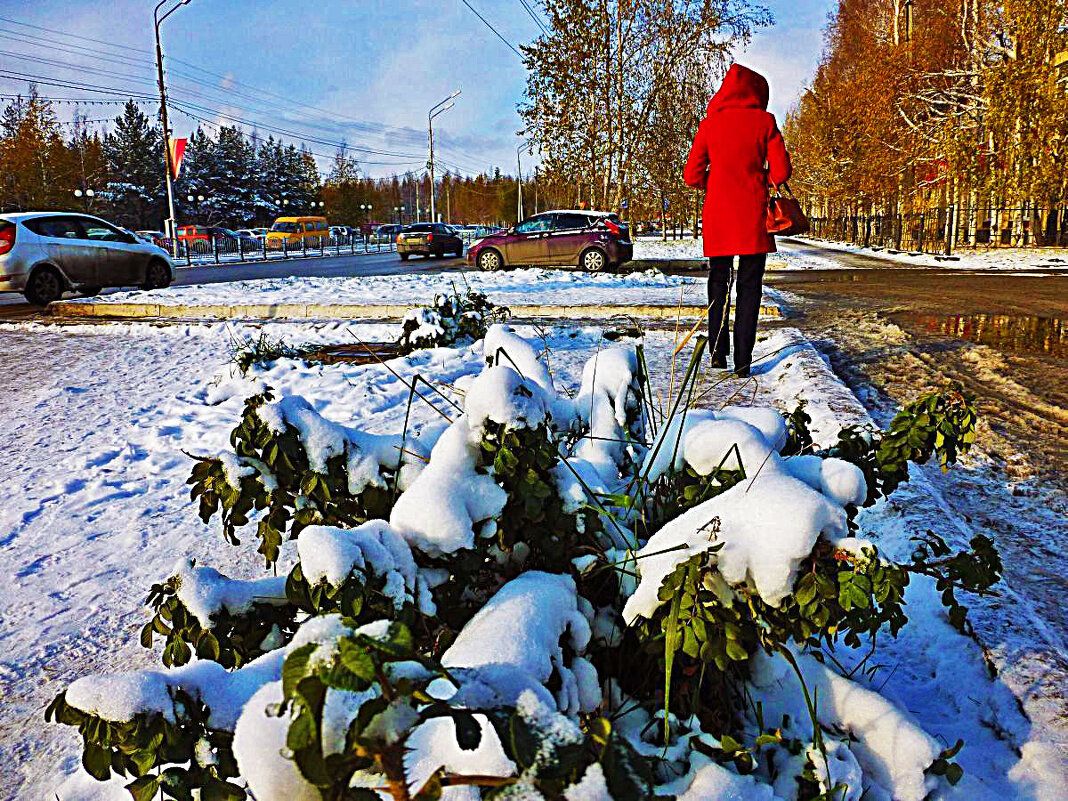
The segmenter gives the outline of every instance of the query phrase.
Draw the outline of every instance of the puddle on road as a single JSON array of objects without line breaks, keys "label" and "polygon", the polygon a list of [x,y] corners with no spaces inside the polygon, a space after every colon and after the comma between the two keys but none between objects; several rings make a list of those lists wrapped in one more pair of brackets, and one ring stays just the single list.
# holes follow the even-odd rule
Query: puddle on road
[{"label": "puddle on road", "polygon": [[992,314],[949,315],[904,312],[890,315],[896,323],[931,334],[941,334],[959,339],[989,346],[998,350],[1046,355],[1061,359],[1068,357],[1068,319],[1059,317]]}]

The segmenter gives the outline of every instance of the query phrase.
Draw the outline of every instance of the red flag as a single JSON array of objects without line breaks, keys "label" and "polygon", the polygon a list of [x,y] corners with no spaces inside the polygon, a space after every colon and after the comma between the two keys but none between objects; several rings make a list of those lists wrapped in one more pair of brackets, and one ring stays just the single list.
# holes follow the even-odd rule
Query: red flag
[{"label": "red flag", "polygon": [[172,177],[176,180],[179,175],[188,139],[169,139],[170,157],[173,172]]}]

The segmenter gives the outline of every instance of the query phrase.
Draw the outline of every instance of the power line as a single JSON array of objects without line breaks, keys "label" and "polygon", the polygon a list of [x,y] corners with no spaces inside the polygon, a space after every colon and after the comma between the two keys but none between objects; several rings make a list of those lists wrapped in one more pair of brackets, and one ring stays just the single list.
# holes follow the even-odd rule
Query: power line
[{"label": "power line", "polygon": [[499,39],[521,59],[523,58],[522,54],[489,22],[466,0],[461,0],[466,7],[473,12]]},{"label": "power line", "polygon": [[[349,121],[344,127],[357,127],[375,135],[399,137],[414,141],[423,139],[421,132],[363,120],[317,107],[271,91],[257,88],[174,57],[169,57],[168,61],[185,65],[190,69],[232,84],[284,100],[287,106],[282,107],[233,89],[216,86],[183,70],[168,68],[169,72],[215,92],[225,98],[207,98],[213,102],[227,104],[249,116],[280,110],[285,112],[295,105]],[[401,158],[422,158],[413,154],[324,139],[255,120],[238,117],[184,99],[176,93],[199,93],[199,91],[179,85],[172,90],[172,99],[183,106],[180,113],[191,118],[200,120],[188,110],[193,109],[241,124],[263,129],[302,142],[310,142],[383,156]],[[25,31],[0,32],[0,36],[36,47],[45,47],[79,57],[106,60],[117,65],[151,68],[153,63],[145,59],[67,42],[58,44]],[[0,69],[0,79],[35,81],[44,85],[105,95],[112,94],[136,100],[139,104],[152,102],[154,96],[146,90],[105,86],[52,76],[39,75]],[[76,70],[155,86],[155,79],[101,69],[97,66],[77,65],[22,53],[8,52],[4,54],[68,70]],[[1,21],[81,41],[104,45],[137,54],[152,56],[150,51],[70,33],[52,28],[25,23],[0,15]],[[521,55],[467,0],[462,1],[516,54]],[[252,109],[229,101],[230,95],[244,99],[267,110]],[[478,172],[480,168],[455,164],[449,165],[459,170]],[[325,126],[296,123],[298,127],[306,127],[329,131]],[[61,102],[71,102],[71,98],[56,98]],[[112,101],[86,100],[101,103]]]},{"label": "power line", "polygon": [[152,55],[151,51],[141,49],[97,39],[69,33],[54,29],[23,22],[6,17],[0,15],[0,21],[6,22],[20,26],[31,28],[80,40],[92,42],[105,45],[114,48],[122,49],[144,54]]},{"label": "power line", "polygon": [[538,14],[533,9],[528,1],[529,0],[519,0],[520,3],[526,11],[527,13],[537,25],[546,35],[550,35],[550,32],[548,28],[543,22]]},{"label": "power line", "polygon": [[[182,65],[219,80],[285,101],[286,108],[297,106],[348,121],[366,132],[399,137],[414,141],[422,139],[422,133],[378,122],[363,120],[341,113],[308,104],[288,96],[254,86],[220,74],[173,56],[167,56],[166,61]],[[125,65],[139,64],[155,70],[154,62],[139,59],[135,60],[123,55],[88,47],[64,42],[65,49],[46,39],[19,31],[13,33],[0,31],[0,37],[10,38],[25,37],[16,41],[57,50],[77,55],[85,54],[95,58],[105,58],[114,63]],[[57,29],[16,22],[0,15],[0,21],[8,21],[38,30],[75,39],[108,45],[151,56],[152,52],[120,45],[115,45],[99,40],[68,33]],[[257,99],[234,90],[215,86],[183,71],[168,67],[168,71],[199,84],[253,100]]]},{"label": "power line", "polygon": [[[185,111],[191,109],[226,119],[237,124],[250,125],[300,141],[305,141],[334,147],[366,152],[376,155],[407,158],[421,158],[420,154],[404,153],[373,148],[303,135],[298,132],[254,120],[250,121],[222,111],[177,98],[172,95],[171,104]],[[32,81],[40,84],[70,89],[142,99],[153,99],[146,92],[85,83],[48,76],[35,75],[0,69],[0,78]]]}]

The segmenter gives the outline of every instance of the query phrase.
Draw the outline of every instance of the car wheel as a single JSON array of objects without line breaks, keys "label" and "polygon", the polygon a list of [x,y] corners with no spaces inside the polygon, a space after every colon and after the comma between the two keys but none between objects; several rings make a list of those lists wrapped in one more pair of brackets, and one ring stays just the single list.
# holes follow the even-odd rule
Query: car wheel
[{"label": "car wheel", "polygon": [[99,286],[79,286],[76,290],[79,295],[83,297],[92,297],[98,295],[103,288]]},{"label": "car wheel", "polygon": [[455,252],[455,257],[458,258],[462,258],[463,256],[463,246],[461,245]]},{"label": "car wheel", "polygon": [[499,270],[503,266],[500,254],[496,250],[488,249],[483,251],[478,255],[477,264],[480,269],[484,271],[494,271]]},{"label": "car wheel", "polygon": [[406,253],[401,253],[399,254],[401,261],[408,261],[409,257],[410,254]]},{"label": "car wheel", "polygon": [[59,272],[51,267],[40,267],[32,273],[25,289],[25,296],[31,304],[43,307],[54,301],[58,300],[62,295],[65,288],[64,281]]},{"label": "car wheel", "polygon": [[599,248],[589,248],[581,254],[579,261],[579,267],[586,271],[593,272],[597,272],[603,270],[607,265],[608,261],[606,253]]},{"label": "car wheel", "polygon": [[141,289],[148,290],[167,287],[171,281],[170,272],[166,264],[162,260],[154,259],[149,264],[146,271],[145,282],[141,285]]}]

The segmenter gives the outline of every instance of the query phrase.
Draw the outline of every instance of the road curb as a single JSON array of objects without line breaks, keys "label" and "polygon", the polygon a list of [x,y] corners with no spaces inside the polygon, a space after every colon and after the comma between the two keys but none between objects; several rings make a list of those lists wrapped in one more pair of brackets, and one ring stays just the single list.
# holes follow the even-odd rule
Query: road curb
[{"label": "road curb", "polygon": [[[68,319],[150,319],[173,320],[314,320],[399,319],[418,305],[373,304],[260,304],[218,305],[176,305],[72,301],[57,301],[49,306],[49,314],[54,317]],[[707,307],[696,305],[664,305],[642,304],[622,305],[582,304],[578,305],[513,305],[509,307],[513,317],[570,318],[584,319],[623,316],[658,318],[692,317],[704,316]],[[782,309],[777,305],[763,304],[760,313],[764,317],[782,317]]]}]

